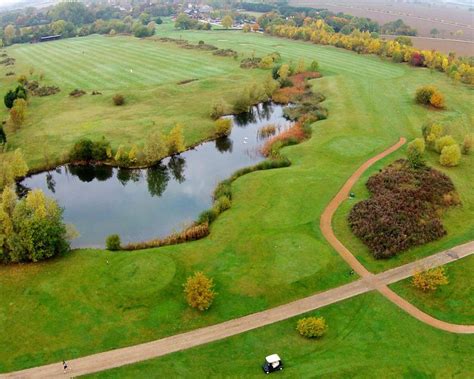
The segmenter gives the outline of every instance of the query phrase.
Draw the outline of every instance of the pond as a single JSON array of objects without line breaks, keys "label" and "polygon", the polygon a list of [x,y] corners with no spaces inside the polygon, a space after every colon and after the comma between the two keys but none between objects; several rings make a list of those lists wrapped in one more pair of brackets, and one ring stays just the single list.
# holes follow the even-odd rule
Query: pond
[{"label": "pond", "polygon": [[119,169],[106,166],[79,166],[67,165],[61,166],[52,171],[38,174],[26,178],[19,184],[29,189],[40,188],[48,195],[54,197],[64,209],[64,221],[74,225],[81,235],[71,243],[73,247],[103,247],[107,236],[114,233],[120,234],[122,242],[142,241],[165,236],[181,229],[196,219],[200,213],[212,205],[212,193],[217,183],[226,178],[238,169],[255,164],[264,159],[258,151],[263,142],[258,132],[259,128],[268,124],[275,124],[284,130],[290,123],[284,118],[282,106],[266,102],[252,108],[250,112],[232,117],[234,125],[230,136],[203,143],[195,148],[170,158],[166,158],[157,165],[147,169]]}]

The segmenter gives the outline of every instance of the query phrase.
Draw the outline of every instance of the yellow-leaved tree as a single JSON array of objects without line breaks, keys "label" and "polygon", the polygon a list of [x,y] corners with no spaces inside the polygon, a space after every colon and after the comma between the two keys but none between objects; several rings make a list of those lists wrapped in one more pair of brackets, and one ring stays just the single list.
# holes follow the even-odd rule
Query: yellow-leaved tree
[{"label": "yellow-leaved tree", "polygon": [[167,139],[168,152],[171,156],[171,154],[175,154],[181,152],[185,150],[185,144],[183,132],[183,126],[180,124],[176,124],[176,125],[170,132]]},{"label": "yellow-leaved tree", "polygon": [[436,290],[439,286],[449,284],[448,279],[446,275],[445,270],[442,266],[428,270],[415,272],[412,280],[412,284],[417,288],[425,292],[430,291]]},{"label": "yellow-leaved tree", "polygon": [[211,305],[216,295],[217,295],[213,288],[214,288],[214,284],[212,279],[208,278],[203,272],[197,272],[192,276],[188,277],[186,282],[184,285],[184,291],[186,300],[189,305],[193,308],[195,308],[201,311],[207,310]]}]

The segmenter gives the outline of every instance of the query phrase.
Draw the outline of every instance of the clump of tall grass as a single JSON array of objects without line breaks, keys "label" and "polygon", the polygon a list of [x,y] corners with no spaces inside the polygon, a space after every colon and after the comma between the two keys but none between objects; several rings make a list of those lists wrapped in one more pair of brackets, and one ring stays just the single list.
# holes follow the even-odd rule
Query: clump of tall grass
[{"label": "clump of tall grass", "polygon": [[130,243],[126,245],[121,248],[123,250],[138,250],[156,247],[164,246],[173,245],[196,240],[206,237],[209,233],[209,224],[205,222],[198,224],[194,224],[180,232],[172,234],[166,237],[159,239],[155,239],[147,241],[134,243]]},{"label": "clump of tall grass", "polygon": [[263,139],[263,138],[267,138],[276,134],[277,128],[274,124],[269,124],[261,127],[258,131],[258,136]]}]

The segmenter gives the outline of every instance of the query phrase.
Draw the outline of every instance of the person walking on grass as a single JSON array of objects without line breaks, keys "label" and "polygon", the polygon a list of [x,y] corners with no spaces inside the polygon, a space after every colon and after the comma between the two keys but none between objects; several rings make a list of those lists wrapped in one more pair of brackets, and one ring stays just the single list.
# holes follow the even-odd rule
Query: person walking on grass
[{"label": "person walking on grass", "polygon": [[65,374],[68,368],[67,362],[64,360],[63,361],[63,366],[64,372]]}]

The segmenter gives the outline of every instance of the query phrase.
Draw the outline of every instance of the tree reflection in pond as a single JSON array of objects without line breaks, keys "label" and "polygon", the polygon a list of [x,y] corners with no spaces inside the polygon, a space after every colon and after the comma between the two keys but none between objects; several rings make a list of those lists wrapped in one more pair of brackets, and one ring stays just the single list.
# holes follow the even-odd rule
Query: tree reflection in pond
[{"label": "tree reflection in pond", "polygon": [[24,193],[30,188],[40,188],[47,194],[55,198],[64,209],[64,218],[67,223],[75,224],[81,236],[73,241],[73,247],[102,247],[107,235],[118,233],[124,243],[162,237],[180,229],[184,223],[189,223],[196,219],[201,212],[212,205],[212,193],[217,183],[231,175],[237,170],[257,163],[264,159],[259,153],[260,147],[264,140],[258,138],[258,130],[269,123],[284,127],[288,123],[283,116],[283,107],[279,105],[261,104],[246,114],[233,117],[234,125],[229,136],[206,142],[178,155],[165,159],[156,166],[146,169],[126,169],[107,166],[62,166],[54,170],[33,175],[24,179],[17,187],[18,193]]},{"label": "tree reflection in pond", "polygon": [[146,177],[148,189],[149,194],[153,197],[153,196],[160,197],[165,191],[170,178],[167,167],[161,163],[157,165],[149,168],[148,168],[146,173]]},{"label": "tree reflection in pond", "polygon": [[185,181],[184,172],[186,166],[186,162],[184,158],[178,155],[178,156],[175,155],[170,158],[168,165],[168,167],[173,177],[178,183],[182,183]]},{"label": "tree reflection in pond", "polygon": [[229,137],[225,136],[223,137],[217,138],[215,141],[215,145],[217,150],[222,153],[227,153],[225,152],[232,153],[232,149],[233,145],[232,141]]}]

